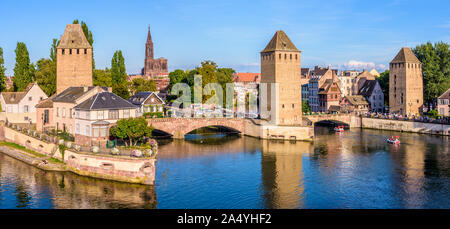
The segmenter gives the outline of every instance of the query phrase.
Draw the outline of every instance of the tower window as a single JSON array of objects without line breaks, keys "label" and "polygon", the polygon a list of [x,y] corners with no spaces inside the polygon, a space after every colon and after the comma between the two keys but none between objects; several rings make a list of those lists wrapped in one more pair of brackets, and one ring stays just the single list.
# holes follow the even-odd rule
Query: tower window
[{"label": "tower window", "polygon": [[69,49],[69,53],[71,56],[72,52],[72,49]]},{"label": "tower window", "polygon": [[290,58],[292,61],[292,54],[290,54]]},{"label": "tower window", "polygon": [[62,55],[66,54],[65,53],[65,49],[62,49]]},{"label": "tower window", "polygon": [[285,54],[284,57],[285,61],[287,58],[287,54]]},{"label": "tower window", "polygon": [[87,49],[84,49],[84,54],[87,54]]},{"label": "tower window", "polygon": [[298,58],[297,53],[295,56],[296,61]]},{"label": "tower window", "polygon": [[77,50],[77,54],[80,54],[80,52],[78,48]]},{"label": "tower window", "polygon": [[281,59],[281,54],[279,54],[279,59]]}]

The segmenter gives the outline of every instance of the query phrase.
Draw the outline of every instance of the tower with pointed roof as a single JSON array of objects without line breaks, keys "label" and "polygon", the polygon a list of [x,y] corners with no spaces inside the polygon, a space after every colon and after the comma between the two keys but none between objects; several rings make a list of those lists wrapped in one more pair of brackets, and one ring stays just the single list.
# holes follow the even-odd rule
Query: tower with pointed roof
[{"label": "tower with pointed roof", "polygon": [[154,44],[152,40],[151,32],[150,31],[150,27],[148,27],[148,32],[146,44],[145,59],[144,68],[142,73],[145,78],[150,79],[150,78],[155,79],[156,76],[167,75],[168,73],[168,66],[167,59],[163,58],[154,59]]},{"label": "tower with pointed roof", "polygon": [[64,34],[63,34],[57,47],[57,81],[56,90],[58,94],[71,86],[92,86],[92,47],[86,38],[80,24],[70,24],[66,26]]},{"label": "tower with pointed roof", "polygon": [[[261,53],[261,83],[267,83],[267,108],[270,112],[270,120],[277,125],[301,125],[302,121],[301,79],[301,53],[291,41],[284,31],[278,30],[269,43]],[[272,84],[276,85],[272,91],[271,88]]]},{"label": "tower with pointed roof", "polygon": [[421,113],[421,108],[423,104],[423,87],[422,64],[410,49],[404,46],[390,63],[389,88],[389,99],[390,113],[394,113],[404,115],[414,115]]}]

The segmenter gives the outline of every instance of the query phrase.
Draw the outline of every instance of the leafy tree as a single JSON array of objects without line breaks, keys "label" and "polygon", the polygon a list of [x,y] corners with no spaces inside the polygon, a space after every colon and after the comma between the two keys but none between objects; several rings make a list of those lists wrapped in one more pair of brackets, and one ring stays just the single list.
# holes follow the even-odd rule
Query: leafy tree
[{"label": "leafy tree", "polygon": [[52,62],[56,63],[57,55],[57,46],[59,45],[59,41],[58,39],[54,39],[53,38],[52,45],[50,53],[50,58]]},{"label": "leafy tree", "polygon": [[120,50],[115,52],[111,61],[111,72],[112,82],[113,88],[115,84],[116,85],[121,84],[127,81],[127,77],[125,65],[124,60],[124,58],[121,51]]},{"label": "leafy tree", "polygon": [[450,87],[450,45],[446,43],[442,42],[438,42],[433,45],[429,41],[425,44],[421,44],[412,49],[412,50],[417,57],[422,63],[424,91],[424,100],[430,105],[442,94]]},{"label": "leafy tree", "polygon": [[379,83],[381,88],[384,95],[384,104],[387,105],[389,104],[389,70],[387,70],[380,74],[380,77],[377,79]]},{"label": "leafy tree", "polygon": [[140,92],[150,91],[153,92],[157,91],[156,83],[152,79],[146,80],[143,78],[136,78],[132,80],[131,85],[131,90],[133,94]]},{"label": "leafy tree", "polygon": [[144,137],[151,137],[152,132],[154,127],[149,127],[147,121],[142,117],[137,118],[122,119],[117,122],[117,125],[110,128],[110,135],[119,138],[123,140],[127,146],[135,146],[136,144],[144,139]]},{"label": "leafy tree", "polygon": [[16,61],[14,69],[14,80],[13,78],[14,87],[15,91],[23,91],[28,85],[28,84],[33,82],[34,80],[34,67],[30,62],[29,54],[26,45],[22,42],[18,42],[15,51],[16,57]]},{"label": "leafy tree", "polygon": [[124,82],[124,83],[113,86],[113,90],[112,88],[113,93],[117,94],[118,96],[122,97],[122,98],[127,100],[130,96],[129,87],[128,89],[129,82]]},{"label": "leafy tree", "polygon": [[4,66],[3,50],[0,46],[0,92],[5,90],[6,88],[6,81],[7,79],[5,74],[6,68]]},{"label": "leafy tree", "polygon": [[311,112],[310,107],[307,101],[303,101],[302,104],[302,111],[303,113],[307,113]]},{"label": "leafy tree", "polygon": [[186,72],[182,70],[178,69],[174,71],[169,73],[170,84],[169,88],[169,92],[170,92],[174,84],[181,83],[187,76]]},{"label": "leafy tree", "polygon": [[110,69],[106,68],[105,70],[99,69],[97,69],[93,72],[95,73],[93,76],[93,85],[96,86],[112,87],[112,82],[111,73]]},{"label": "leafy tree", "polygon": [[49,96],[53,95],[56,91],[56,63],[54,62],[50,59],[45,59],[43,58],[39,60],[38,59],[36,73],[35,72],[36,79],[38,84],[45,93]]}]

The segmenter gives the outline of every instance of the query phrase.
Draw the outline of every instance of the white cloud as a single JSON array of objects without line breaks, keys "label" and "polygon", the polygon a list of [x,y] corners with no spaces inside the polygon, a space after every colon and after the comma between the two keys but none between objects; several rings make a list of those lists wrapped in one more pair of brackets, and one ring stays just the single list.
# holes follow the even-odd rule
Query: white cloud
[{"label": "white cloud", "polygon": [[386,65],[382,64],[377,64],[373,62],[366,62],[354,60],[351,60],[346,63],[345,63],[341,66],[347,69],[354,69],[358,70],[365,69],[370,70],[374,68],[377,69],[385,70],[386,69]]}]

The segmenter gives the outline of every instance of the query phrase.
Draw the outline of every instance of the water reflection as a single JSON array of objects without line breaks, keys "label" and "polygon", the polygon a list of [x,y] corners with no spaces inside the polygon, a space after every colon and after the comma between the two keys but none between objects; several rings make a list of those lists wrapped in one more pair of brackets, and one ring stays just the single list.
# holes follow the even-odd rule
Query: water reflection
[{"label": "water reflection", "polygon": [[[450,174],[449,141],[448,137],[442,137],[385,131],[352,129],[338,135],[330,129],[317,127],[314,142],[288,142],[270,141],[238,136],[192,137],[188,141],[170,140],[161,140],[157,164],[156,183],[154,187],[118,183],[82,177],[67,173],[44,172],[0,154],[0,208],[260,208],[450,208]],[[398,146],[386,144],[385,139],[393,135],[399,135],[402,143]]]},{"label": "water reflection", "polygon": [[4,155],[0,154],[0,208],[89,208],[98,208],[102,209],[109,208],[156,208],[157,203],[155,190],[153,186],[146,186],[125,184],[96,179],[87,178],[68,173],[46,172],[27,165],[21,162]]}]

